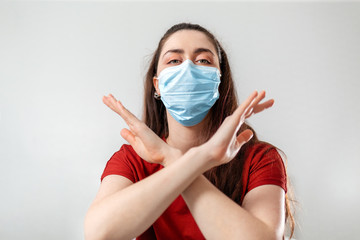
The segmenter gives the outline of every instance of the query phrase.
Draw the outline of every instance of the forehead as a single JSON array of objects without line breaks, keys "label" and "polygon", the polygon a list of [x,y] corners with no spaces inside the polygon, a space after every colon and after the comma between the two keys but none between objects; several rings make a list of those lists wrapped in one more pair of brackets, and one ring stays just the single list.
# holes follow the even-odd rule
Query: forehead
[{"label": "forehead", "polygon": [[178,48],[182,48],[185,51],[197,48],[207,48],[211,50],[215,53],[215,46],[205,34],[199,31],[193,30],[181,30],[172,34],[166,41],[163,46],[161,53],[163,53],[170,49]]}]

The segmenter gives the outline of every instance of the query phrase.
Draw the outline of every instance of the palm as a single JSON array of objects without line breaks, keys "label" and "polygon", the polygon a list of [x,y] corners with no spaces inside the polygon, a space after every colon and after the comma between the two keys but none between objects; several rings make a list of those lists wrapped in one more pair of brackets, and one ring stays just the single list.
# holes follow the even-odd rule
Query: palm
[{"label": "palm", "polygon": [[238,135],[236,135],[241,126],[244,122],[246,118],[248,118],[254,114],[262,111],[272,106],[275,101],[271,99],[261,104],[259,104],[261,100],[265,98],[265,90],[258,95],[256,91],[250,95],[247,100],[242,103],[233,114],[227,117],[212,138],[208,142],[204,144],[206,149],[211,153],[211,157],[214,161],[214,165],[218,165],[226,163],[233,159],[242,146],[244,144],[250,140],[253,134],[251,130],[246,130],[242,132]]},{"label": "palm", "polygon": [[141,121],[123,106],[120,101],[117,101],[111,94],[108,96],[104,96],[103,101],[106,105],[121,116],[125,121],[129,127],[129,129],[121,129],[121,136],[129,142],[139,156],[148,162],[162,164],[165,158],[164,154],[168,151],[170,147],[161,139],[149,128]]},{"label": "palm", "polygon": [[[160,150],[159,144],[153,144],[153,142],[146,142],[144,143],[141,138],[135,135],[134,140],[131,144],[134,149],[141,158],[149,162],[154,163],[160,164],[164,161],[164,156]],[[122,136],[126,139],[124,132],[123,134],[124,129],[121,133]]]}]

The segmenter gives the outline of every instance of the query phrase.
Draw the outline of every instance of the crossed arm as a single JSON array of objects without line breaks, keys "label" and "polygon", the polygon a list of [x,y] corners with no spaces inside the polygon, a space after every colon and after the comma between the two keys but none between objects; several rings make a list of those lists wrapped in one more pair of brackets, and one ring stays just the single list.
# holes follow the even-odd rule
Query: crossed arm
[{"label": "crossed arm", "polygon": [[121,176],[111,175],[104,178],[96,197],[89,209],[85,219],[85,236],[87,240],[98,239],[130,239],[139,235],[147,229],[166,209],[176,198],[181,193],[205,238],[210,239],[281,239],[284,229],[284,192],[280,187],[272,185],[265,185],[256,188],[247,193],[241,207],[234,202],[209,182],[202,173],[215,166],[229,162],[234,157],[241,147],[245,143],[252,137],[252,133],[249,129],[235,136],[244,119],[271,106],[273,102],[269,101],[259,104],[265,95],[265,91],[258,95],[255,91],[232,115],[227,118],[212,138],[204,144],[193,148],[184,154],[172,148],[163,141],[144,124],[123,107],[121,103],[111,96],[104,98],[104,103],[120,115],[127,123],[130,129],[125,129],[120,133],[133,147],[140,157],[150,162],[163,164],[165,168],[139,182],[133,184],[130,180]]}]

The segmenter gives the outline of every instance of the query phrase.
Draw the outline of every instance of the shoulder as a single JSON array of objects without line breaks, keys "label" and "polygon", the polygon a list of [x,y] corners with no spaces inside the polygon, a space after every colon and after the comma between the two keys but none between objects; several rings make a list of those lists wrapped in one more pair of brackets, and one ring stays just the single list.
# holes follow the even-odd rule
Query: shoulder
[{"label": "shoulder", "polygon": [[282,157],[278,151],[277,147],[276,147],[269,143],[265,142],[257,142],[248,147],[245,153],[246,160],[245,160],[248,164],[253,165],[260,162],[264,161],[279,162],[284,163]]},{"label": "shoulder", "polygon": [[269,143],[265,142],[256,142],[249,146],[246,151],[246,154],[248,158],[251,157],[259,157],[269,153],[269,152],[274,153],[275,150],[276,151],[276,147]]},{"label": "shoulder", "polygon": [[101,178],[102,179],[107,175],[112,174],[116,174],[125,176],[131,180],[131,181],[136,182],[141,180],[154,173],[162,168],[162,166],[158,164],[150,163],[142,159],[135,151],[131,145],[127,144],[123,144],[119,150],[115,152],[107,163],[103,174]]},{"label": "shoulder", "polygon": [[245,157],[244,169],[248,182],[248,191],[257,186],[265,184],[275,184],[281,186],[286,192],[287,188],[286,184],[287,180],[286,168],[283,159],[275,146],[265,142],[258,142],[249,147],[246,152]]},{"label": "shoulder", "polygon": [[159,165],[157,164],[150,163],[142,159],[136,152],[131,145],[127,144],[123,144],[120,149],[113,154],[109,161],[114,162],[122,163],[124,164],[125,163],[130,166],[145,168],[154,168],[152,167]]},{"label": "shoulder", "polygon": [[111,158],[115,160],[139,160],[141,159],[137,153],[134,150],[131,145],[127,144],[123,144],[118,151],[115,152]]},{"label": "shoulder", "polygon": [[108,175],[112,175],[112,174],[125,176],[133,182],[137,180],[136,174],[137,176],[137,170],[136,166],[138,166],[141,159],[135,152],[131,146],[126,144],[123,144],[120,149],[113,154],[107,162],[103,172],[101,176],[101,181]]}]

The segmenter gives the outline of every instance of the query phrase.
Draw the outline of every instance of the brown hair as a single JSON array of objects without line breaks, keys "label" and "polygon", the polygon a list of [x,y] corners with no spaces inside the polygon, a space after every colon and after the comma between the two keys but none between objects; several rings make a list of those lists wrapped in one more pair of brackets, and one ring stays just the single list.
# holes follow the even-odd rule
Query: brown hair
[{"label": "brown hair", "polygon": [[[205,139],[209,139],[214,134],[226,117],[232,114],[238,106],[238,101],[227,56],[224,50],[213,34],[199,25],[188,23],[181,23],[170,27],[159,42],[158,46],[154,53],[145,79],[144,102],[144,110],[143,119],[146,125],[154,131],[159,137],[168,137],[168,130],[166,109],[162,102],[154,98],[155,89],[153,85],[153,77],[156,76],[158,63],[162,48],[167,39],[174,33],[181,30],[195,30],[204,33],[213,44],[218,51],[220,62],[220,68],[222,75],[219,87],[219,98],[211,109],[206,117],[208,127],[204,130],[203,135]],[[228,163],[211,169],[203,174],[221,191],[236,202],[241,204],[243,187],[242,184],[242,174],[239,174],[243,168],[244,162],[246,157],[244,153],[256,143],[262,142],[257,137],[255,132],[248,124],[244,123],[241,127],[239,131],[250,129],[253,133],[252,139],[242,147],[234,159]],[[286,197],[286,220],[291,220],[289,222],[291,234],[290,239],[293,235],[295,224],[294,218],[291,210],[290,200],[287,192]]]}]

